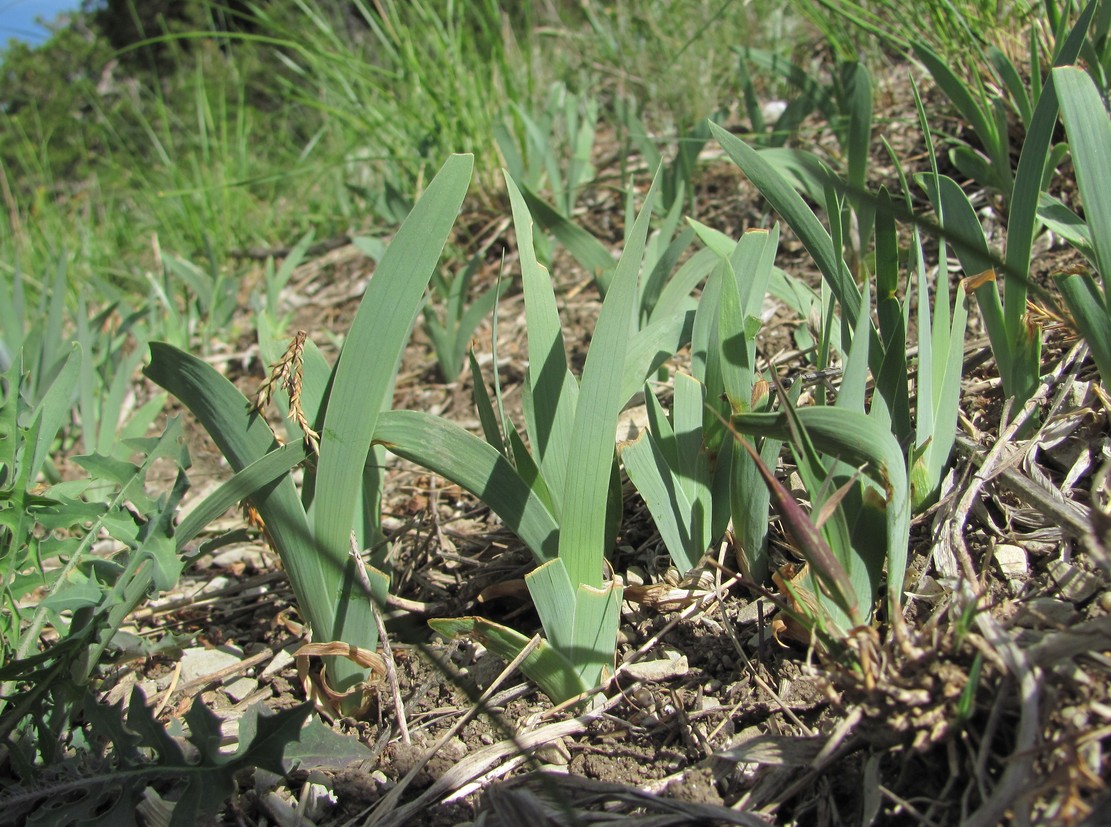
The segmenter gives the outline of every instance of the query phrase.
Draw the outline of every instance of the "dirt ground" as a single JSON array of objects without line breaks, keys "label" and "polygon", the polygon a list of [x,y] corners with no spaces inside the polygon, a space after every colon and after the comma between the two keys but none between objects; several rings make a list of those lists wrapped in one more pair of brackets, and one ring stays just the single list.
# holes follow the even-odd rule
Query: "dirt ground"
[{"label": "dirt ground", "polygon": [[[1104,471],[1109,455],[1108,401],[1092,365],[1065,329],[1046,331],[1044,384],[1033,412],[1041,426],[1027,439],[999,439],[1002,394],[972,311],[958,450],[943,500],[914,521],[905,617],[885,619],[877,637],[860,636],[871,669],[852,669],[774,631],[777,597],[736,581],[733,550],[723,543],[717,569],[673,604],[625,603],[618,656],[618,677],[588,710],[562,710],[478,645],[433,639],[424,617],[481,614],[530,633],[540,627],[535,614],[514,584],[531,566],[528,551],[471,495],[406,463],[392,460],[385,511],[396,593],[387,622],[397,686],[384,682],[365,720],[338,719],[332,726],[364,745],[338,766],[300,768],[284,781],[246,776],[220,818],[222,824],[287,824],[300,805],[304,824],[448,825],[591,824],[621,819],[637,824],[974,825],[1111,823],[1111,803],[1105,796],[1111,729],[1111,596],[1106,518],[1089,519],[1105,505]],[[196,695],[231,723],[253,702],[279,709],[305,697],[290,652],[300,641],[301,623],[277,557],[254,537],[197,558],[178,590],[137,613],[135,632],[179,635],[184,651],[222,649],[234,655],[229,665],[183,682],[180,651],[121,676],[113,690],[120,698],[135,684],[160,700],[163,720],[181,715]],[[328,352],[327,334],[345,331],[373,266],[348,246],[300,267],[289,288],[295,324]],[[398,380],[395,406],[438,413],[478,431],[468,378],[442,385],[427,339],[418,327]],[[746,227],[767,225],[767,210],[730,163],[707,152],[698,180],[699,219],[735,237]],[[612,564],[628,583],[664,584],[670,575],[658,536],[642,503],[626,484],[625,519]],[[581,363],[599,303],[587,277],[562,253],[552,267],[572,363]],[[512,290],[500,307],[498,370],[512,414],[526,366],[526,334],[520,290]],[[464,214],[462,242],[489,250],[477,287],[493,283],[504,251],[507,273],[515,270],[512,228],[490,216]],[[200,428],[190,429],[195,500],[228,473]],[[601,190],[590,194],[582,223],[617,244],[623,197]],[[250,392],[266,373],[248,334],[219,366]],[[763,332],[761,354],[776,359],[792,350],[795,319],[778,311]],[[817,276],[798,243],[785,231],[777,265],[814,283]],[[1043,276],[1071,254],[1042,239],[1036,270]],[[490,328],[477,336],[477,350],[490,380]],[[784,375],[806,368],[798,356],[777,366]],[[239,516],[229,514],[211,533],[243,526]],[[505,595],[487,599],[491,586],[507,586]]]}]

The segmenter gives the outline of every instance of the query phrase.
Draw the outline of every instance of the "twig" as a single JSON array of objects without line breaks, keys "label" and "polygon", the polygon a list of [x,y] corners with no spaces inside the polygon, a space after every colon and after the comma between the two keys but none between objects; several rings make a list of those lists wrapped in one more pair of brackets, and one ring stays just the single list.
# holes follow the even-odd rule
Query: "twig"
[{"label": "twig", "polygon": [[237,676],[258,665],[275,655],[275,651],[270,648],[265,648],[256,654],[215,672],[196,678],[180,688],[182,699],[190,697],[201,691],[206,687],[214,683],[223,684],[229,678]]},{"label": "twig", "polygon": [[386,603],[388,607],[401,610],[410,615],[435,616],[445,614],[448,610],[445,604],[419,601],[400,597],[391,593],[387,595]]},{"label": "twig", "polygon": [[1021,807],[1014,807],[1015,801],[1030,790],[1040,724],[1039,705],[1041,671],[1030,663],[1026,655],[990,614],[982,613],[976,616],[976,622],[985,638],[995,646],[1017,680],[1021,704],[1021,712],[1015,744],[1002,775],[988,799],[965,822],[966,827],[990,827],[1000,823],[1008,809],[1013,810],[1016,824],[1029,824],[1028,815],[1024,815]]},{"label": "twig", "polygon": [[380,645],[386,668],[387,680],[390,686],[398,728],[404,745],[411,745],[411,740],[408,728],[404,702],[401,694],[396,667],[388,635],[380,609],[377,602],[372,601],[372,609],[379,635]]},{"label": "twig", "polygon": [[157,719],[168,704],[170,699],[177,687],[182,670],[183,664],[183,660],[178,660],[176,664],[169,684],[162,699],[157,705],[152,713],[152,717]]},{"label": "twig", "polygon": [[1014,438],[1029,421],[1045,398],[1050,387],[1059,381],[1068,366],[1078,363],[1086,351],[1086,346],[1081,343],[1076,345],[1039,387],[1015,418],[999,436],[995,444],[984,457],[977,472],[961,497],[945,517],[939,512],[938,519],[948,521],[948,531],[943,531],[933,549],[933,559],[939,571],[947,577],[963,575],[972,589],[974,599],[978,599],[981,592],[976,572],[963,537],[964,529],[968,516],[984,485],[996,475]]},{"label": "twig", "polygon": [[784,804],[812,784],[827,768],[849,752],[857,748],[852,742],[845,745],[844,741],[849,734],[863,718],[863,710],[857,706],[848,716],[839,723],[805,773],[778,796],[778,800],[762,808],[761,812],[774,813]]},{"label": "twig", "polygon": [[[443,777],[419,798],[400,810],[396,809],[400,797],[431,758],[473,718],[486,707],[489,698],[497,689],[539,645],[540,639],[537,634],[503,670],[466,713],[447,729],[433,747],[424,754],[401,780],[378,802],[370,816],[364,824],[368,827],[381,823],[391,816],[396,816],[403,812],[408,815],[415,804],[432,800],[436,796],[430,795],[435,789],[438,796],[443,790],[437,790]],[[522,745],[521,752],[526,749]]]},{"label": "twig", "polygon": [[[1004,467],[996,470],[995,475],[1010,491],[1078,539],[1084,539],[1089,531],[1089,510],[1078,503],[1056,499],[1035,483],[1011,467]],[[979,445],[966,437],[958,436],[956,442],[957,448],[975,463],[981,466],[983,461],[978,457]]]},{"label": "twig", "polygon": [[802,721],[780,696],[760,675],[749,657],[747,656],[732,624],[726,617],[724,612],[720,612],[720,617],[724,628],[733,645],[734,649],[741,658],[757,686],[761,689],[777,703],[784,715],[788,718],[808,736],[813,736],[817,733]]}]

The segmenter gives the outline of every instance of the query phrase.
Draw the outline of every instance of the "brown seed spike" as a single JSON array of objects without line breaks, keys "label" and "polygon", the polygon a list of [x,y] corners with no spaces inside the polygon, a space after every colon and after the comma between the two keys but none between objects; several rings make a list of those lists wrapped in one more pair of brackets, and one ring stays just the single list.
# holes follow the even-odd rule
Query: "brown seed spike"
[{"label": "brown seed spike", "polygon": [[303,386],[303,355],[307,337],[306,331],[297,331],[289,346],[281,358],[271,366],[270,376],[260,387],[256,396],[255,411],[261,411],[270,400],[275,385],[282,387],[288,393],[290,406],[288,417],[296,423],[304,433],[306,442],[314,453],[319,453],[319,435],[311,426],[301,404],[301,398]]}]

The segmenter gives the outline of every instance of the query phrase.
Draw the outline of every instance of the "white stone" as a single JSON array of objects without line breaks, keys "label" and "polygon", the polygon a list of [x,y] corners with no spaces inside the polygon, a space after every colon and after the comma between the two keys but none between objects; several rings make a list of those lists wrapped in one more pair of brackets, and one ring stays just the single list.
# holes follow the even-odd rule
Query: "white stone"
[{"label": "white stone", "polygon": [[630,677],[638,680],[653,681],[665,681],[677,677],[684,677],[689,671],[688,661],[685,655],[675,659],[667,658],[657,660],[641,661],[626,667],[623,671]]},{"label": "white stone", "polygon": [[224,693],[234,702],[238,703],[248,697],[258,689],[259,684],[257,680],[247,677],[240,677],[223,688]]},{"label": "white stone", "polygon": [[278,651],[270,662],[261,673],[261,677],[266,678],[278,673],[293,663],[295,659],[288,649],[283,649]]},{"label": "white stone", "polygon": [[181,660],[181,672],[179,680],[181,684],[188,684],[195,680],[211,675],[236,664],[242,660],[242,653],[220,649],[206,649],[202,647],[197,647],[184,650]]},{"label": "white stone", "polygon": [[994,551],[994,556],[1001,573],[1009,580],[1023,578],[1027,576],[1029,569],[1027,555],[1024,549],[1012,544],[996,544]]}]

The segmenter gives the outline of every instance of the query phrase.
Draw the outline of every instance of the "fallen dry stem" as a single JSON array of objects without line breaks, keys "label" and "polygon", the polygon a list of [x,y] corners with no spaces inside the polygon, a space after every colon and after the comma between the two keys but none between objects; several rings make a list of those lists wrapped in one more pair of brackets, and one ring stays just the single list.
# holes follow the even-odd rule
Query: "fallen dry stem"
[{"label": "fallen dry stem", "polygon": [[[497,688],[513,674],[524,660],[536,649],[540,641],[539,636],[535,636],[503,670],[466,713],[447,729],[434,746],[423,755],[389,793],[372,808],[373,812],[365,825],[376,825],[391,814],[397,814],[397,803],[403,793],[432,757],[472,719],[481,711],[488,708],[488,700],[496,692]],[[416,801],[425,799],[427,792]],[[415,801],[406,807],[412,807]]]},{"label": "fallen dry stem", "polygon": [[[1018,433],[1030,421],[1046,398],[1050,388],[1061,380],[1067,369],[1072,368],[1073,376],[1086,351],[1086,346],[1082,343],[1075,345],[1040,386],[1002,433],[980,463],[980,467],[959,499],[944,518],[939,511],[939,518],[948,525],[948,530],[942,532],[932,551],[932,557],[937,568],[947,578],[963,576],[972,590],[973,600],[979,600],[981,593],[979,578],[964,541],[964,530],[970,511],[978,500],[983,486],[993,478],[1004,461]],[[1054,410],[1060,403],[1064,396],[1059,394]]]},{"label": "fallen dry stem", "polygon": [[[1062,502],[1059,498],[1055,498],[1023,474],[1008,466],[997,469],[995,477],[1013,493],[1077,539],[1084,539],[1089,529],[1088,509],[1078,503],[1070,502]],[[958,436],[956,443],[959,450],[970,458],[974,464],[983,465],[979,455],[980,446],[966,437]]]},{"label": "fallen dry stem", "polygon": [[411,740],[408,728],[404,701],[402,697],[390,640],[379,606],[374,601],[372,609],[379,635],[380,644],[386,669],[386,677],[389,685],[394,706],[398,730],[404,744],[409,745]]}]

